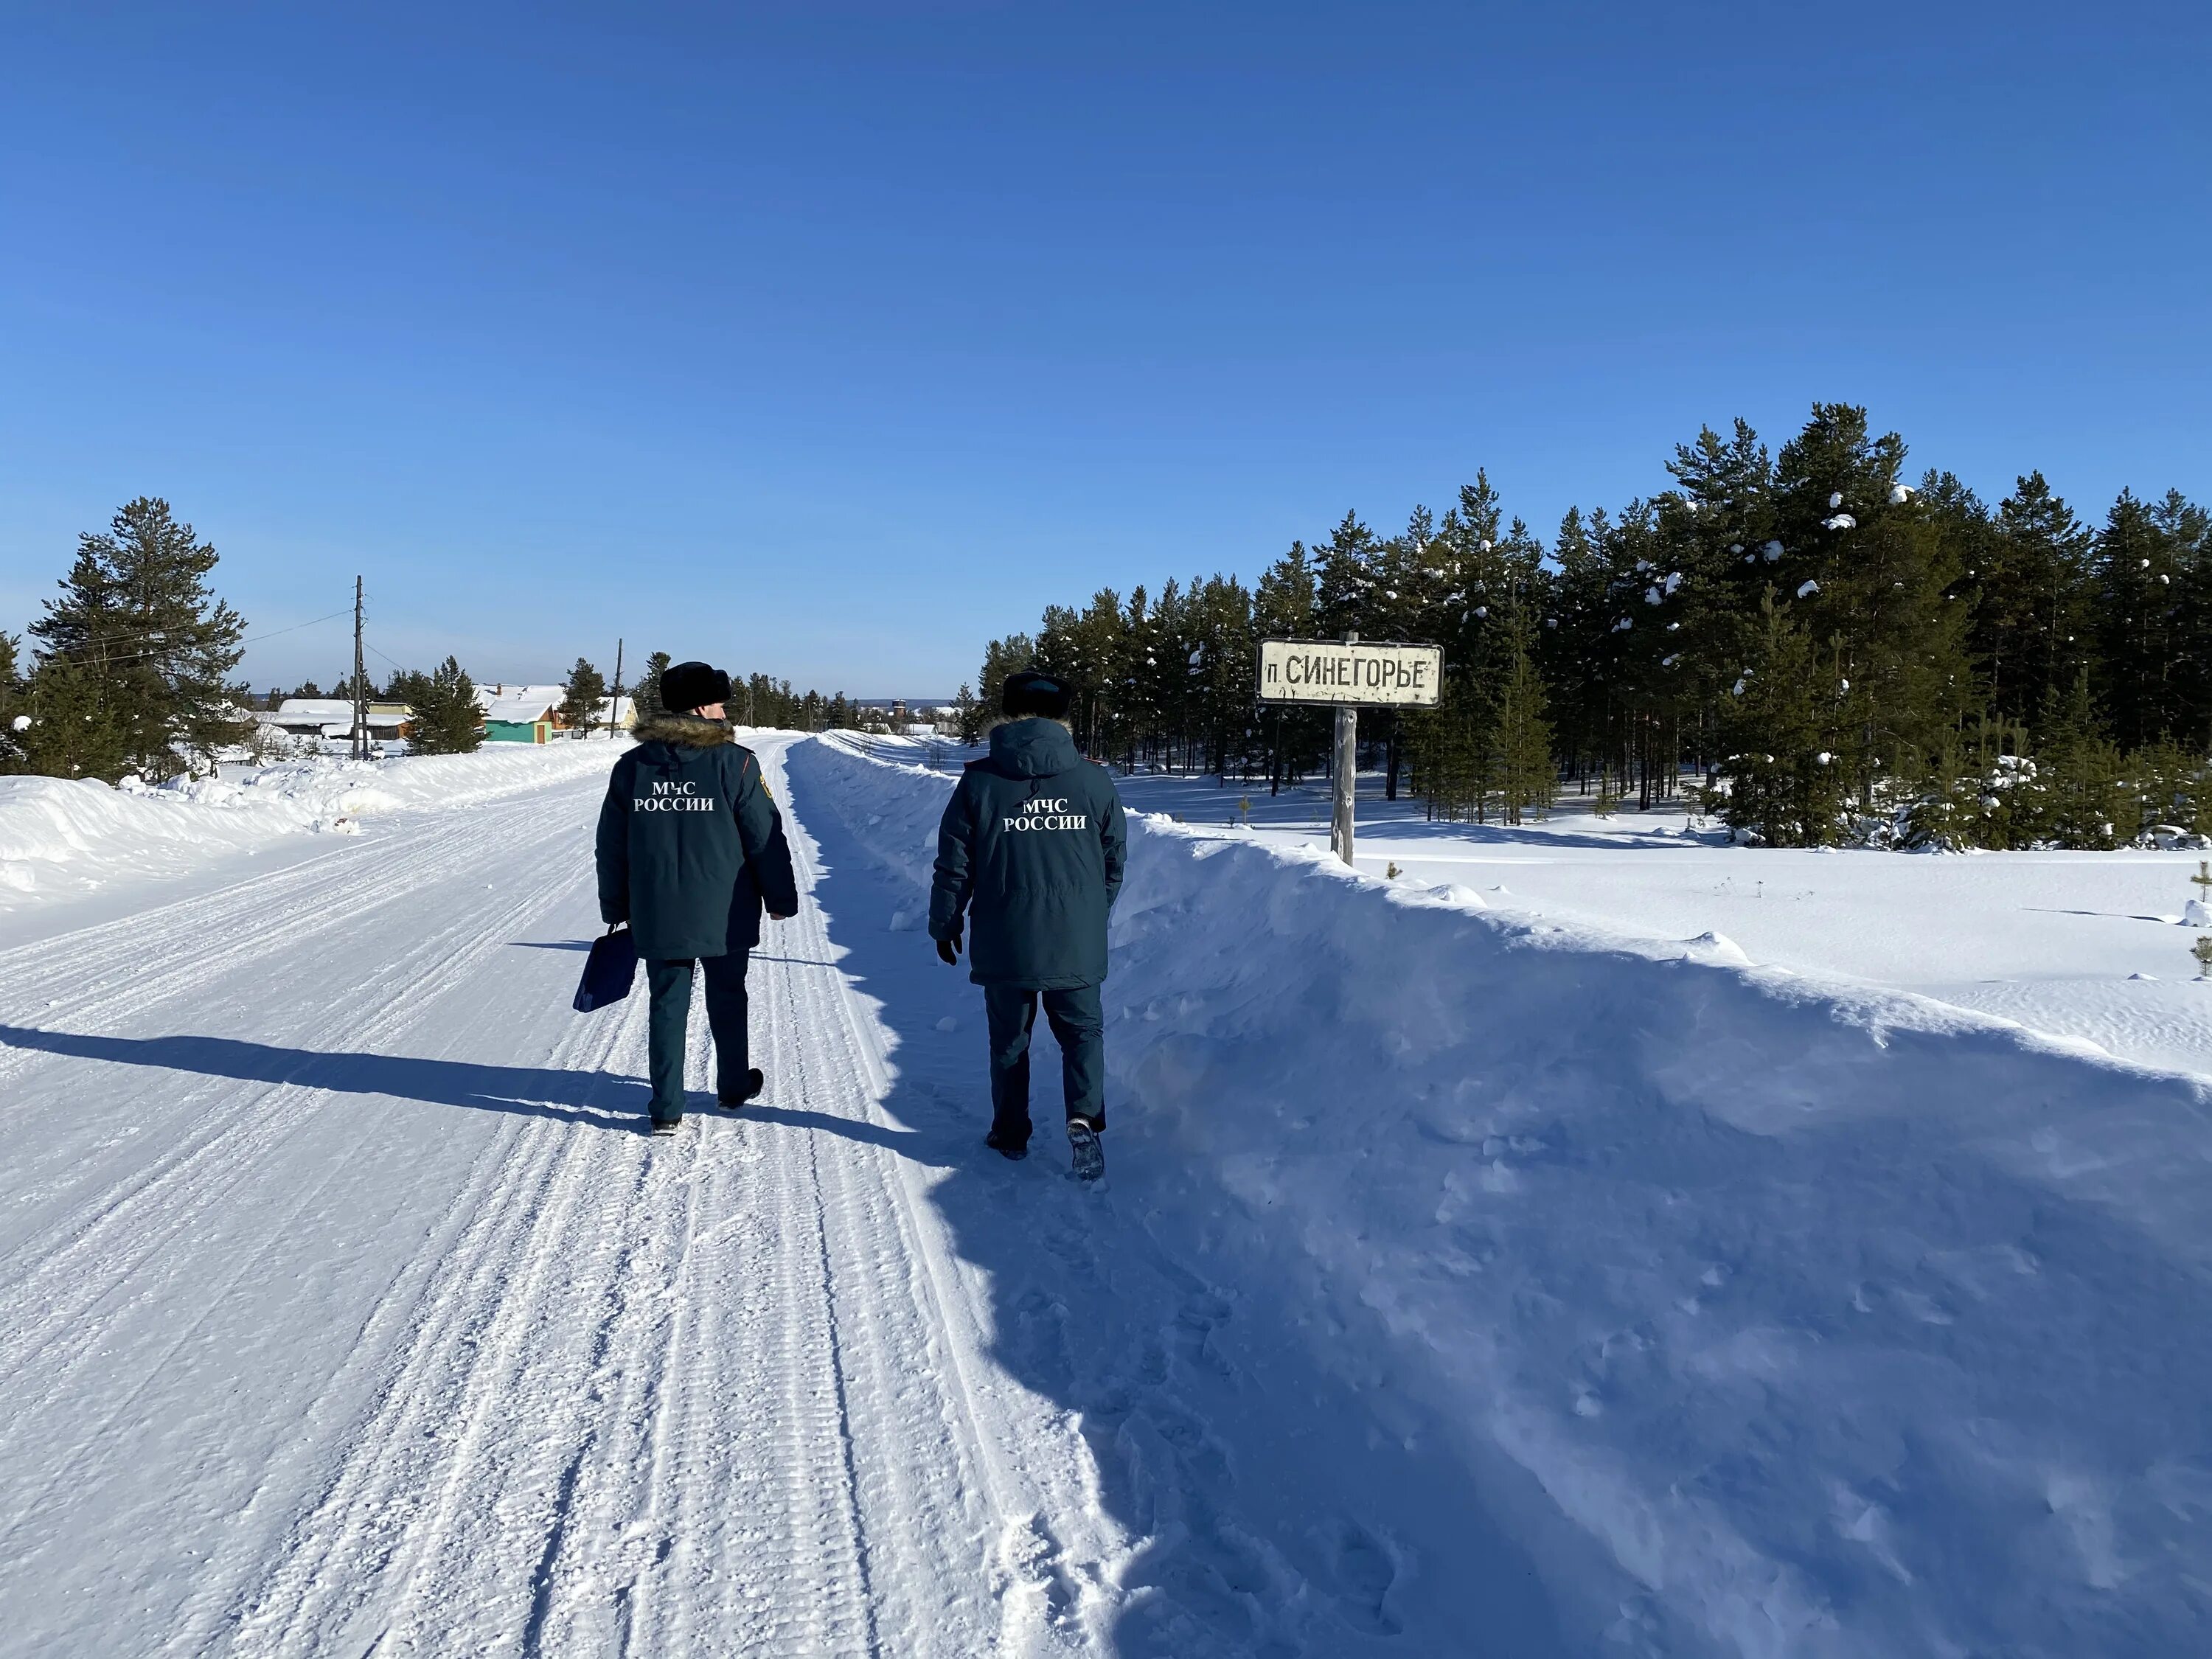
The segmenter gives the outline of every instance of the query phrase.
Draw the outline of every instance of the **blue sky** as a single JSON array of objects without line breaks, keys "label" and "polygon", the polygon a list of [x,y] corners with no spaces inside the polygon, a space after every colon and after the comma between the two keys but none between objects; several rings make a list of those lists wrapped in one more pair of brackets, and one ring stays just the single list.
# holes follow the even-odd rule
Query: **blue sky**
[{"label": "blue sky", "polygon": [[2031,466],[2095,517],[2121,486],[2212,495],[2212,8],[2195,5],[1004,5],[814,3],[773,6],[9,8],[0,57],[0,628],[20,629],[88,530],[133,494],[162,494],[222,550],[218,584],[261,635],[246,665],[256,686],[334,674],[346,652],[337,624],[279,631],[338,608],[364,572],[378,649],[411,665],[455,652],[480,678],[545,678],[627,641],[865,696],[950,691],[992,635],[1030,625],[1044,602],[1219,568],[1249,574],[1352,508],[1387,529],[1486,467],[1512,509],[1547,535],[1570,503],[1611,505],[1661,486],[1668,446],[1741,413],[1778,443],[1815,398],[1854,400],[1994,499]]}]

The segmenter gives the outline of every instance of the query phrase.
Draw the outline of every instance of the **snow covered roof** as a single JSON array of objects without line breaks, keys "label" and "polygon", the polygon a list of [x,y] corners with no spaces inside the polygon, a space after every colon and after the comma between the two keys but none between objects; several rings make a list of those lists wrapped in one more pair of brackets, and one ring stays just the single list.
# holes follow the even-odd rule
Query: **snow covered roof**
[{"label": "snow covered roof", "polygon": [[317,722],[344,721],[349,727],[354,715],[353,705],[349,700],[336,698],[286,698],[280,704],[275,716],[280,722],[305,724]]},{"label": "snow covered roof", "polygon": [[480,708],[487,710],[498,702],[543,700],[546,706],[558,706],[566,697],[566,688],[559,684],[532,684],[519,683],[492,683],[476,686],[476,700]]},{"label": "snow covered roof", "polygon": [[530,724],[547,718],[561,700],[557,695],[549,698],[535,695],[503,697],[494,701],[484,709],[485,720],[521,724]]}]

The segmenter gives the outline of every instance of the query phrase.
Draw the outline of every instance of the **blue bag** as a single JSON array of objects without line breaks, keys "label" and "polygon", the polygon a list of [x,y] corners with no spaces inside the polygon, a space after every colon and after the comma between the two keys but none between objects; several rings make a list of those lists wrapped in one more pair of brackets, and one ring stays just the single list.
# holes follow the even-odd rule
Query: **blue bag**
[{"label": "blue bag", "polygon": [[628,997],[632,988],[639,958],[632,933],[627,927],[613,929],[592,942],[572,1006],[578,1012],[590,1012]]}]

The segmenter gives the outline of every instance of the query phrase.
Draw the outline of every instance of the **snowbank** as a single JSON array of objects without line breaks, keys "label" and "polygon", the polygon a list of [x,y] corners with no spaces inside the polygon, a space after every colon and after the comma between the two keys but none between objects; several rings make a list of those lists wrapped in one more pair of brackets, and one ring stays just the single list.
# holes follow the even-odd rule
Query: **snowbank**
[{"label": "snowbank", "polygon": [[[1375,1433],[1462,1461],[1539,1563],[1568,1626],[1591,1649],[1760,1655],[2172,1653],[2191,1650],[2211,1609],[2202,1568],[2212,1546],[2212,1084],[2135,1066],[1920,997],[1823,985],[1749,964],[1723,939],[1658,945],[1485,909],[1470,892],[1353,877],[1316,853],[1212,838],[1139,820],[1107,990],[1121,1183],[1139,1180],[1152,1228],[1222,1282],[1267,1285],[1303,1313],[1298,1339],[1371,1403]],[[889,867],[922,884],[948,777],[873,761],[837,740],[793,745],[787,763],[804,811],[831,807]]]},{"label": "snowbank", "polygon": [[462,756],[410,757],[369,763],[319,757],[286,763],[238,775],[151,787],[36,777],[0,777],[0,909],[81,892],[108,883],[183,874],[219,856],[256,849],[301,832],[351,833],[376,814],[462,806],[607,769],[615,751],[609,744],[579,742],[537,746],[502,745]]}]

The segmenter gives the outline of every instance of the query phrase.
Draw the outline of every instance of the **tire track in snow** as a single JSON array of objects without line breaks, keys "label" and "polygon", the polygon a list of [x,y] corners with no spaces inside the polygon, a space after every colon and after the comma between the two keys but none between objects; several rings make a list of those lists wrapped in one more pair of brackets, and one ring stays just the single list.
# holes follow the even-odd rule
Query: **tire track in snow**
[{"label": "tire track in snow", "polygon": [[[865,1140],[841,1142],[833,1239],[872,1246],[840,1276],[840,1283],[882,1284],[896,1273],[902,1293],[854,1301],[846,1333],[857,1405],[854,1430],[865,1504],[907,1522],[872,1529],[884,1553],[884,1628],[936,1633],[949,1655],[1109,1651],[1093,1580],[1071,1562],[1107,1557],[1119,1540],[1097,1534],[1087,1449],[1055,1407],[1030,1395],[990,1359],[988,1292],[962,1270],[956,1249],[925,1189],[921,1168],[887,1145]],[[902,1129],[881,1109],[896,1075],[887,1057],[888,1035],[865,996],[840,969],[783,964],[781,988],[792,1028],[821,1034],[811,1047],[828,1077],[808,1086],[808,1104],[883,1131]],[[767,766],[793,813],[790,837],[804,887],[811,893],[820,878],[820,849],[799,817],[778,752]],[[818,903],[809,903],[793,955],[826,965],[840,954]],[[928,1421],[951,1448],[957,1479],[947,1486],[942,1458],[918,1459],[917,1421]]]},{"label": "tire track in snow", "polygon": [[[712,1115],[671,1145],[556,1117],[501,1116],[407,1223],[404,1245],[307,1403],[210,1529],[176,1616],[136,1650],[224,1655],[883,1653],[921,1657],[1109,1652],[1109,1559],[1127,1541],[1097,1516],[1095,1468],[1067,1415],[1013,1382],[990,1359],[990,1292],[959,1261],[921,1170],[886,1140],[890,1036],[833,959],[827,921],[811,902],[755,969],[769,1097],[854,1127]],[[410,937],[356,988],[377,1012],[343,1028],[337,1045],[387,1050],[416,1030],[445,1033],[424,1051],[469,1055],[477,1030],[422,1011],[483,1001],[512,929],[584,901],[592,786],[412,827],[367,860],[355,848],[153,912],[127,929],[88,930],[77,972],[49,975],[75,1029],[135,1030],[217,978],[194,958],[234,946],[222,986],[282,978],[337,949],[353,927]],[[9,1257],[10,1286],[35,1273],[46,1285],[0,1333],[0,1362],[46,1355],[48,1413],[68,1395],[62,1332],[133,1328],[179,1357],[204,1308],[176,1329],[148,1319],[260,1275],[300,1239],[330,1238],[377,1127],[332,1122],[319,1188],[270,1191],[305,1084],[230,1080],[169,1097],[162,1132]],[[529,1028],[559,1032],[534,1066],[642,1071],[645,998],[586,1023],[547,1010]],[[82,1476],[116,1480],[98,1424],[86,1422],[40,1470],[44,1491]],[[83,1060],[38,1055],[26,1074],[41,1090],[82,1077]],[[807,888],[820,872],[814,843],[793,814],[792,836]],[[392,887],[347,908],[349,890],[380,871]],[[141,1394],[130,1386],[100,1398],[107,1422]],[[694,1022],[693,1075],[708,1069],[704,1022]],[[505,872],[496,893],[464,890],[493,867]],[[118,985],[136,951],[138,995]]]},{"label": "tire track in snow", "polygon": [[[120,969],[106,957],[154,951],[152,977],[125,994],[100,997],[42,1012],[50,1023],[107,1031],[187,992],[204,992],[216,961],[230,975],[260,960],[228,958],[209,942],[201,900],[186,900],[130,923],[89,930],[90,935],[116,934],[102,941],[76,934],[23,949],[25,956],[66,946],[77,957],[88,949],[95,961],[82,972],[100,985]],[[477,909],[447,915],[439,929],[367,969],[360,994],[384,992],[387,1003],[422,998],[427,986],[450,985],[466,965],[452,961],[457,948],[483,958],[498,945],[488,934],[532,918],[548,896],[542,893],[502,905],[497,921]],[[197,1085],[188,1097],[212,1097],[217,1109],[192,1118],[191,1127],[80,1209],[73,1220],[49,1221],[43,1231],[49,1251],[125,1212],[146,1190],[202,1154],[256,1104],[235,1079]],[[290,871],[225,890],[214,897],[247,910],[283,905],[321,917],[341,914],[356,924],[385,906],[360,894],[359,884],[379,878],[380,871],[348,864],[342,872],[344,890],[294,894],[283,887]],[[408,870],[435,862],[437,874],[402,886],[404,897],[450,877],[463,855],[510,843],[504,823],[479,827],[434,861],[419,846],[393,850],[389,858]],[[82,1179],[80,1152],[60,1146],[46,1155],[54,1174],[46,1179],[28,1171],[18,1192],[23,1201]],[[256,938],[271,955],[300,949],[315,932],[282,921],[258,928]],[[55,1060],[46,1049],[0,1045],[0,1079]],[[37,1270],[20,1265],[21,1244],[0,1258],[0,1273],[16,1279]],[[392,1034],[390,1019],[375,1019],[359,1034],[374,1042]],[[541,827],[542,839],[552,842],[557,832]],[[196,1024],[208,1018],[203,1007],[194,1011]]]},{"label": "tire track in snow", "polygon": [[[291,1113],[324,1091],[312,1085],[212,1079],[186,1094],[185,1103],[211,1100],[215,1109],[194,1115],[193,1129],[169,1150],[88,1202],[35,1261],[0,1261],[9,1288],[0,1295],[0,1387],[19,1389],[26,1375],[40,1378],[39,1402],[70,1389],[81,1366],[93,1362],[99,1305],[125,1281],[141,1300],[155,1288],[140,1278],[149,1264],[157,1264],[164,1284],[173,1284],[191,1270],[192,1257],[172,1249],[227,1202],[266,1147],[285,1135]],[[372,1052],[411,1024],[419,1009],[480,969],[516,925],[535,919],[556,896],[543,888],[494,907],[495,914],[462,913],[401,957],[371,970],[361,988],[377,1012],[352,1034],[362,1050]],[[270,1237],[281,1240],[319,1188],[291,1207]],[[380,1130],[372,1119],[350,1145],[353,1152]],[[243,1260],[227,1284],[255,1264]],[[0,1426],[0,1451],[5,1449],[9,1431]],[[195,1284],[192,1295],[205,1298],[208,1287]],[[21,1425],[27,1414],[19,1408],[11,1419]],[[349,1158],[331,1165],[333,1177]]]},{"label": "tire track in snow", "polygon": [[[102,1024],[204,988],[219,963],[226,971],[284,957],[314,938],[347,935],[380,911],[407,908],[423,890],[446,881],[460,856],[514,842],[519,833],[548,843],[566,838],[544,799],[532,799],[488,806],[485,817],[456,824],[442,815],[417,817],[313,859],[208,891],[166,901],[131,915],[0,951],[0,984],[38,987],[39,995],[12,1003],[11,1018],[30,1015]],[[36,1057],[0,1053],[0,1078]]]},{"label": "tire track in snow", "polygon": [[[819,1167],[811,1146],[786,1139],[765,1154],[756,1140],[762,1126],[711,1116],[687,1128],[695,1206],[678,1261],[668,1275],[669,1342],[612,1418],[617,1439],[596,1468],[586,1499],[612,1547],[556,1563],[559,1651],[862,1653],[877,1651],[837,1375]],[[804,1046],[772,1012],[764,1055],[773,1098],[805,1073]],[[702,1026],[694,1025],[690,1071],[712,1079],[711,1048]]]},{"label": "tire track in snow", "polygon": [[[93,1204],[90,1215],[48,1254],[27,1280],[13,1274],[11,1287],[49,1316],[49,1348],[64,1340],[76,1346],[58,1369],[40,1368],[48,1401],[65,1394],[76,1371],[99,1350],[102,1320],[97,1304],[126,1284],[135,1307],[190,1289],[182,1300],[201,1310],[166,1346],[173,1354],[223,1299],[223,1291],[287,1243],[295,1220],[313,1212],[318,1194],[331,1185],[379,1126],[368,1118],[317,1188],[276,1213],[262,1211],[260,1242],[217,1265],[222,1276],[210,1283],[198,1253],[198,1222],[218,1208],[284,1133],[275,1124],[315,1089],[281,1083],[232,1085],[225,1109],[149,1171],[139,1170]],[[482,969],[516,923],[533,919],[578,878],[581,866],[574,860],[530,890],[447,911],[444,927],[428,931],[419,945],[392,957],[362,988],[378,1012],[350,1034],[362,1048],[374,1048],[405,1027],[417,1011]],[[447,850],[438,877],[443,881],[465,855],[480,855],[502,842],[502,826],[490,825]],[[102,1435],[79,1431],[76,1449],[46,1483],[48,1492],[65,1487],[76,1467],[95,1456]],[[471,1204],[503,1137],[495,1134],[477,1153],[454,1206]],[[142,1366],[138,1383],[105,1413],[111,1423],[124,1414],[161,1365]],[[3,1349],[17,1376],[39,1351],[10,1340]],[[52,1281],[89,1289],[75,1304],[47,1292]],[[20,1429],[31,1417],[19,1408],[9,1422]],[[106,1248],[108,1235],[117,1235],[122,1249]],[[383,1308],[363,1328],[373,1332]],[[213,1084],[193,1094],[222,1092]],[[190,903],[172,908],[190,918]],[[559,820],[545,838],[561,835]]]},{"label": "tire track in snow", "polygon": [[[499,1409],[521,1407],[494,1386],[509,1380],[525,1339],[545,1315],[544,1279],[566,1242],[557,1224],[569,1217],[586,1177],[610,1172],[595,1167],[589,1139],[544,1133],[544,1124],[520,1118],[495,1140],[491,1190],[458,1197],[453,1211],[473,1207],[473,1218],[412,1298],[378,1311],[404,1318],[389,1342],[356,1348],[381,1362],[382,1379],[370,1411],[346,1431],[340,1456],[319,1497],[292,1530],[259,1586],[235,1596],[234,1624],[249,1652],[374,1651],[407,1616],[417,1569],[444,1541],[438,1522],[451,1516],[472,1449],[483,1442]],[[594,1046],[602,1060],[642,1030],[637,1010]],[[599,1235],[609,1249],[619,1235]]]},{"label": "tire track in snow", "polygon": [[[499,1630],[453,1610],[516,1606],[514,1563],[532,1568],[522,1639],[533,1652],[606,1652],[582,1627],[621,1623],[636,1651],[763,1651],[757,1638],[799,1638],[801,1651],[872,1651],[841,1410],[824,1368],[834,1368],[818,1172],[807,1146],[783,1147],[773,1160],[749,1152],[732,1125],[708,1121],[676,1144],[621,1143],[643,1175],[641,1201],[617,1206],[544,1195],[528,1203],[545,1238],[631,1237],[637,1243],[620,1256],[511,1285],[506,1263],[553,1255],[543,1239],[484,1234],[459,1254],[496,1264],[489,1276],[505,1285],[507,1348],[494,1353],[475,1407],[434,1404],[440,1380],[428,1358],[459,1339],[450,1328],[422,1331],[413,1375],[392,1383],[383,1419],[357,1434],[348,1469],[389,1473],[422,1420],[457,1411],[461,1423],[437,1468],[402,1461],[396,1479],[339,1478],[239,1626],[254,1651],[403,1650],[436,1620],[436,1641],[502,1649]],[[423,1297],[465,1306],[482,1300],[484,1276],[447,1277]],[[724,1310],[735,1304],[751,1375],[732,1378]],[[718,1513],[750,1475],[744,1540],[732,1537]],[[427,1483],[452,1497],[395,1516],[395,1495]],[[385,1581],[380,1594],[343,1605],[331,1588],[365,1577]],[[506,1423],[514,1412],[530,1413],[532,1451],[518,1455]],[[641,1004],[634,1002],[623,1046],[641,1050]],[[591,1333],[588,1348],[565,1340],[563,1326]],[[707,1060],[703,1029],[693,1042],[695,1070]],[[758,1402],[771,1395],[782,1407],[763,1422]],[[603,1307],[595,1320],[575,1321],[578,1306]],[[750,1586],[754,1596],[706,1596]],[[677,1577],[702,1566],[705,1583]],[[502,1341],[487,1328],[475,1346]]]},{"label": "tire track in snow", "polygon": [[[296,1225],[351,1167],[362,1146],[384,1127],[372,1116],[316,1183],[273,1210],[256,1210],[258,1238],[224,1259],[212,1279],[194,1249],[198,1234],[264,1152],[284,1138],[289,1097],[307,1099],[319,1091],[291,1084],[232,1085],[232,1096],[185,1156],[167,1161],[156,1179],[131,1184],[127,1200],[111,1203],[26,1274],[14,1277],[0,1310],[0,1387],[9,1387],[15,1406],[0,1431],[0,1453],[46,1423],[48,1411],[84,1394],[83,1374],[106,1363],[106,1328],[134,1308],[167,1300],[198,1310],[154,1352],[138,1352],[131,1385],[106,1401],[98,1427],[84,1431],[0,1533],[1,1552],[98,1457],[108,1429],[125,1420],[228,1294],[296,1237]],[[489,944],[453,952],[436,940],[386,971],[398,983],[423,960],[441,963],[419,982],[434,995],[465,979],[489,952]],[[408,1024],[410,1006],[392,999],[360,1036],[371,1047]],[[504,921],[542,908],[551,894],[541,890],[497,907]],[[46,1317],[27,1330],[21,1322],[26,1307]],[[110,1234],[119,1234],[120,1249],[103,1248]],[[471,930],[470,921],[459,921],[451,931]],[[128,1303],[118,1303],[123,1285],[131,1287]]]}]

